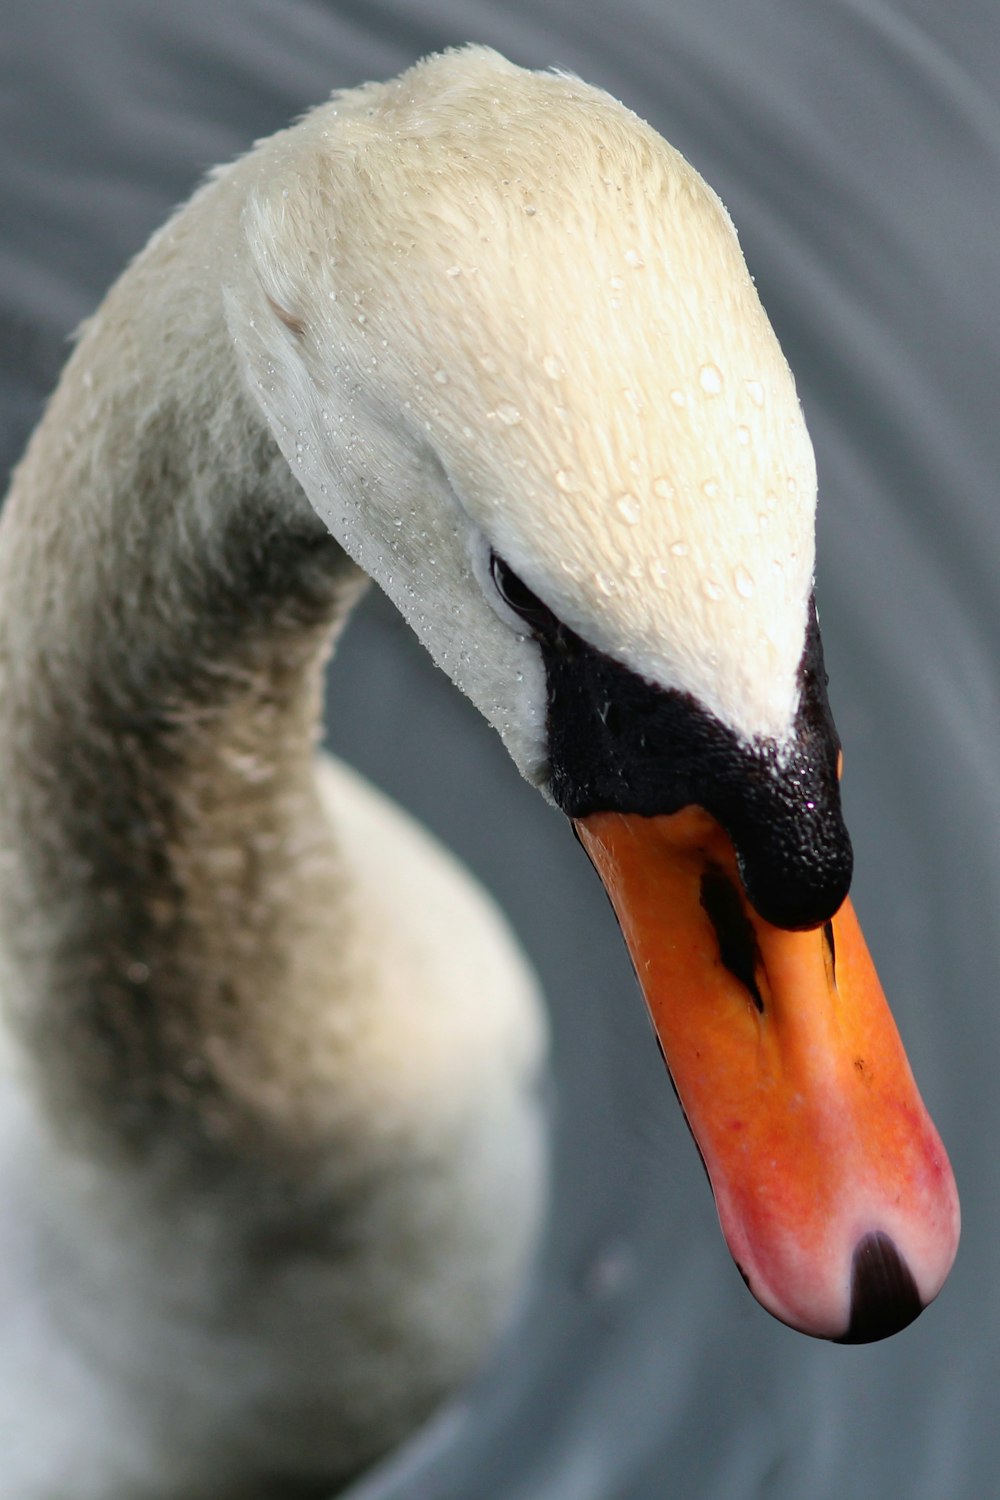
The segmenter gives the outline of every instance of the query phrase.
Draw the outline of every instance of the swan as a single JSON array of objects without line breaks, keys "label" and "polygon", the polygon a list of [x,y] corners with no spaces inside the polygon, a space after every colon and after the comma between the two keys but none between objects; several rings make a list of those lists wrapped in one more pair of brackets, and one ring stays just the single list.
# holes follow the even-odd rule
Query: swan
[{"label": "swan", "polygon": [[708,1169],[725,1237],[753,1294],[780,1319],[819,1337],[867,1340],[899,1329],[938,1293],[956,1250],[959,1211],[949,1164],[918,1094],[847,897],[852,860],[839,802],[840,761],[812,596],[816,471],[793,380],[758,300],[725,208],[685,161],[627,108],[568,74],[527,72],[480,46],[429,57],[393,81],[347,90],[213,175],[140,253],[87,323],[15,476],[0,526],[0,1033],[3,1347],[0,1358],[1,1495],[12,1500],[190,1500],[327,1494],[397,1442],[478,1366],[515,1300],[545,1215],[547,1138],[536,1087],[546,1059],[546,1025],[531,970],[490,900],[441,848],[354,772],[315,751],[322,667],[368,577],[387,593],[435,660],[496,728],[521,772],[567,816],[611,895],[679,1099]]}]

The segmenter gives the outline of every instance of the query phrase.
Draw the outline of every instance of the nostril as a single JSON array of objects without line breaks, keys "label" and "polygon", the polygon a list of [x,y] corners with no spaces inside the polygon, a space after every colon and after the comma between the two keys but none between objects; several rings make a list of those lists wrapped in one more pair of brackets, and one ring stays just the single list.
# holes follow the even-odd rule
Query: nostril
[{"label": "nostril", "polygon": [[851,1315],[848,1331],[835,1342],[850,1344],[874,1342],[892,1335],[904,1328],[920,1314],[924,1306],[909,1268],[889,1236],[881,1231],[867,1234],[855,1248],[852,1265]]},{"label": "nostril", "polygon": [[710,867],[701,878],[701,904],[713,926],[718,941],[720,962],[747,990],[758,1012],[763,1014],[764,1004],[756,974],[763,967],[753,927],[746,915],[737,889],[721,870]]},{"label": "nostril", "polygon": [[832,982],[836,985],[836,946],[832,920],[827,920],[823,925],[823,932],[830,969],[830,975]]}]

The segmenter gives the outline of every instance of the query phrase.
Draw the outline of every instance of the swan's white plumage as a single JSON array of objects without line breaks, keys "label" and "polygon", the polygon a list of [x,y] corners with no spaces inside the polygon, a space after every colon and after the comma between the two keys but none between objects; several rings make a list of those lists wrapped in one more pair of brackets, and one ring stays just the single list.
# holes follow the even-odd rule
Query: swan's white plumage
[{"label": "swan's white plumage", "polygon": [[0,1495],[5,1500],[240,1500],[256,1474],[327,1475],[331,1483],[400,1438],[472,1370],[512,1309],[546,1196],[543,1105],[537,1090],[547,1039],[535,981],[497,908],[446,850],[348,767],[324,757],[319,780],[325,810],[352,875],[353,936],[364,945],[358,995],[340,995],[307,1038],[293,1028],[281,1044],[262,1107],[298,1130],[296,1087],[314,1067],[325,1071],[333,1114],[325,1122],[338,1152],[310,1150],[298,1192],[250,1167],[205,1189],[171,1161],[96,1163],[43,1131],[15,1050],[0,1044],[0,1202],[0,1302],[6,1331],[0,1345]]},{"label": "swan's white plumage", "polygon": [[[752,285],[730,219],[716,196],[677,152],[623,106],[572,78],[524,72],[485,50],[452,54],[319,110],[277,152],[244,215],[249,250],[264,292],[308,333],[304,340],[285,327],[280,381],[268,379],[275,356],[270,332],[257,345],[236,319],[261,403],[301,469],[312,500],[366,567],[377,506],[379,566],[391,573],[400,501],[390,454],[370,443],[396,440],[397,412],[408,418],[407,461],[421,442],[436,455],[444,521],[484,533],[567,623],[645,677],[688,691],[744,738],[788,739],[798,699],[798,674],[814,560],[815,467],[791,374]],[[332,514],[327,466],[346,425],[343,468],[364,480],[364,536]],[[495,722],[513,717],[502,699],[479,704]],[[412,618],[404,585],[393,597]],[[421,632],[439,658],[443,643]]]},{"label": "swan's white plumage", "polygon": [[497,727],[522,771],[545,785],[545,690],[539,649],[489,602],[485,555],[491,542],[585,638],[660,682],[688,690],[745,738],[787,736],[794,712],[812,558],[814,470],[791,379],[758,303],[724,209],[682,160],[621,106],[570,78],[522,72],[482,48],[431,59],[393,83],[344,94],[213,176],[132,264],[85,330],[15,479],[0,535],[0,977],[10,1081],[1,1106],[18,1158],[0,1162],[0,1188],[17,1207],[0,1259],[13,1336],[0,1342],[2,1500],[163,1500],[241,1500],[262,1475],[342,1477],[395,1439],[474,1366],[506,1313],[538,1224],[546,1155],[533,1087],[545,1045],[534,986],[500,920],[470,880],[346,773],[316,771],[312,743],[324,651],[357,594],[359,575],[315,520],[388,592],[439,663]]}]

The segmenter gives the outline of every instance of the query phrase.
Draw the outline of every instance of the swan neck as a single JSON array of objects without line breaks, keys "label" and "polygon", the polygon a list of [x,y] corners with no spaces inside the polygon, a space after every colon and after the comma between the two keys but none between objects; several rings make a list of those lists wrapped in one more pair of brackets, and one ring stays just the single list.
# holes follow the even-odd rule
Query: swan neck
[{"label": "swan neck", "polygon": [[6,937],[0,970],[6,1018],[36,1068],[52,1111],[111,1123],[118,1139],[142,1137],[168,1113],[232,1133],[255,1097],[290,1099],[294,1080],[276,1074],[274,1013],[282,1016],[284,1052],[297,1015],[329,989],[345,881],[320,803],[313,772],[323,666],[334,634],[359,592],[361,576],[313,513],[243,390],[223,316],[220,267],[234,255],[239,207],[224,177],[203,190],[129,269],[83,334],[13,483],[0,528],[0,915]]}]

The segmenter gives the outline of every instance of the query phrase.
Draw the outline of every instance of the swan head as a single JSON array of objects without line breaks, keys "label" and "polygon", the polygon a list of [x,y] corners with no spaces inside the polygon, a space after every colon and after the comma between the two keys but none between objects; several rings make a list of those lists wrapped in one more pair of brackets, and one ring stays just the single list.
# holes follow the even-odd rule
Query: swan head
[{"label": "swan head", "polygon": [[[483,48],[432,57],[396,80],[339,96],[252,157],[242,219],[248,253],[227,290],[228,318],[251,390],[314,506],[348,552],[389,594],[438,662],[499,730],[520,770],[571,816],[617,907],[678,1092],[707,1163],[727,1239],[755,1294],[782,1319],[822,1336],[879,1336],[900,1326],[937,1293],[954,1253],[958,1210],[946,1158],[917,1094],[847,902],[852,857],[839,803],[839,759],[813,602],[815,462],[792,376],[758,298],[725,207],[680,155],[618,102],[566,75],[527,73]],[[850,959],[859,1019],[831,1035],[837,942]],[[900,1272],[873,1314],[860,1287],[875,1244]],[[876,1047],[888,1091],[870,1123],[856,1065]],[[899,1157],[897,1176],[876,1171],[888,1134]],[[706,1049],[718,1056],[707,1091],[701,1059]],[[899,1111],[917,1121],[900,1146]]]},{"label": "swan head", "polygon": [[[453,663],[471,609],[495,659],[505,625],[483,611],[485,548],[495,548],[565,623],[650,680],[688,692],[742,736],[787,744],[794,720],[813,566],[815,466],[792,377],[758,299],[725,208],[682,157],[622,106],[568,77],[524,72],[481,48],[446,55],[304,122],[328,149],[290,161],[252,193],[244,218],[259,283],[256,356],[265,408],[299,443],[296,459],[315,503],[332,515],[347,493],[357,508],[335,517],[350,551],[378,557],[377,578],[409,617],[412,585],[423,600],[455,590],[455,564],[472,567],[460,620],[415,622],[435,657]],[[509,742],[516,762],[534,780],[544,779],[544,726],[530,708],[531,686],[512,700],[509,685],[483,693],[477,671],[462,684]],[[445,556],[429,529],[434,513],[453,534]],[[414,473],[437,493],[412,510]]]}]

